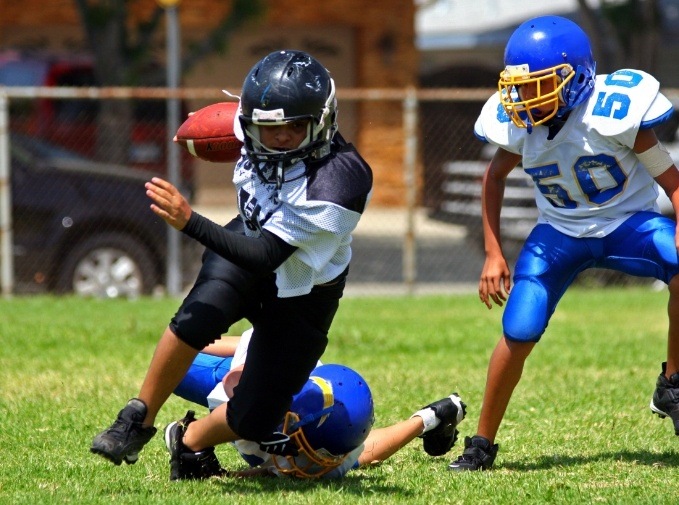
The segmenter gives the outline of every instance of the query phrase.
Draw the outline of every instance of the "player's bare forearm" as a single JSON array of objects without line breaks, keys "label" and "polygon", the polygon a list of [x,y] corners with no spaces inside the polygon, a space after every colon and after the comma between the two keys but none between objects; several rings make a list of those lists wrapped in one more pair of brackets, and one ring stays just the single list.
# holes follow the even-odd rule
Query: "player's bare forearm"
[{"label": "player's bare forearm", "polygon": [[490,182],[486,186],[491,190],[486,192],[484,196],[492,195],[492,197],[484,199],[483,215],[484,245],[486,256],[479,283],[479,298],[490,310],[493,302],[501,307],[506,299],[505,294],[509,292],[510,286],[509,268],[503,253],[500,238],[500,213],[503,188],[494,182]]},{"label": "player's bare forearm", "polygon": [[[675,215],[675,221],[678,223],[675,229],[675,247],[679,253],[679,188],[675,187],[673,191],[671,190],[665,190],[672,203],[673,208]],[[676,170],[673,166],[668,172],[671,170]]]},{"label": "player's bare forearm", "polygon": [[479,295],[481,302],[491,309],[493,303],[502,307],[510,290],[510,271],[502,250],[500,230],[500,219],[506,179],[509,174],[517,165],[521,159],[520,155],[498,148],[484,174],[482,185],[482,218],[484,234],[484,246],[486,254],[486,258],[479,282]]},{"label": "player's bare forearm", "polygon": [[[661,186],[672,203],[677,223],[679,223],[679,171],[675,165],[673,165],[654,179]],[[679,252],[679,227],[678,225],[675,235],[675,246]]]},{"label": "player's bare forearm", "polygon": [[387,459],[423,432],[424,426],[421,417],[416,416],[384,428],[373,429],[368,436],[364,443],[364,448],[358,460],[359,466],[372,465],[377,464]]},{"label": "player's bare forearm", "polygon": [[147,197],[148,196],[153,202],[150,207],[153,212],[164,220],[169,225],[178,230],[182,230],[186,225],[191,215],[192,211],[188,202],[174,185],[158,177],[153,177],[150,182],[145,183]]}]

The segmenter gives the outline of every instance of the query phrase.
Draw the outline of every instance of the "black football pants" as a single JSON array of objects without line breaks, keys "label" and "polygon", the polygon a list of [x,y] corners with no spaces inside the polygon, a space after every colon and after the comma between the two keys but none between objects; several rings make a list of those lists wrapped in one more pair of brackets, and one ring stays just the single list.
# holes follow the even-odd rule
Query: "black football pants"
[{"label": "black football pants", "polygon": [[232,430],[244,439],[260,441],[278,429],[292,401],[292,396],[302,388],[327,345],[327,334],[338,307],[345,286],[346,272],[327,285],[315,286],[308,295],[278,299],[274,275],[256,276],[208,250],[203,257],[203,265],[194,285],[170,323],[170,328],[182,341],[199,350],[229,331],[230,326],[244,318],[250,320],[254,330],[249,346],[243,374],[227,410],[227,421]]}]

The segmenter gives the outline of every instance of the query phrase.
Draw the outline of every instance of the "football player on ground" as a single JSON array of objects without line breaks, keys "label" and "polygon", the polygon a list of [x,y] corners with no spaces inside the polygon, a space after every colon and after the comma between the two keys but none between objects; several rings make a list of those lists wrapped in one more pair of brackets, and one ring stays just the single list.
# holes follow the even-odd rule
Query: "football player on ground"
[{"label": "football player on ground", "polygon": [[[526,358],[541,338],[560,298],[580,271],[594,267],[612,269],[629,274],[659,279],[669,285],[669,345],[650,405],[652,412],[673,419],[675,434],[679,435],[679,273],[675,221],[659,214],[656,202],[659,185],[671,200],[675,213],[679,212],[679,173],[666,149],[659,142],[652,128],[671,117],[673,105],[659,91],[659,82],[646,72],[626,68],[606,75],[596,75],[589,38],[575,22],[556,16],[543,16],[524,22],[511,36],[505,48],[505,69],[500,73],[499,92],[487,101],[474,127],[476,136],[498,147],[483,177],[482,210],[486,257],[479,283],[479,299],[489,308],[506,303],[502,320],[503,334],[490,359],[485,392],[476,436],[466,438],[463,454],[449,466],[456,471],[490,469],[499,450],[495,438],[514,389],[520,379]],[[503,253],[500,234],[500,217],[506,177],[519,164],[534,180],[539,219],[518,256],[510,295],[510,269]]]},{"label": "football player on ground", "polygon": [[[158,177],[145,184],[153,211],[170,225],[207,246],[197,280],[160,339],[137,397],[128,402],[112,425],[95,437],[90,450],[117,464],[136,462],[140,450],[155,435],[154,421],[159,410],[186,373],[198,352],[227,333],[230,326],[243,318],[254,326],[245,369],[237,392],[228,404],[218,407],[210,415],[191,424],[182,443],[182,458],[193,461],[196,467],[211,465],[211,445],[241,439],[257,441],[265,450],[285,452],[290,438],[276,431],[283,416],[289,411],[293,395],[303,387],[327,345],[327,334],[342,297],[351,256],[351,235],[366,207],[372,188],[372,171],[353,146],[345,141],[337,130],[335,85],[328,71],[314,58],[305,52],[284,50],[271,53],[255,64],[244,80],[240,102],[241,111],[236,117],[244,142],[244,154],[235,166],[234,176],[239,216],[223,228],[194,212],[175,187]],[[211,424],[213,436],[206,445],[191,438],[204,425]]]},{"label": "football player on ground", "polygon": [[[252,469],[228,473],[217,465],[208,472],[196,472],[184,459],[176,456],[183,452],[177,448],[182,439],[181,435],[196,418],[191,410],[183,420],[172,423],[166,428],[166,443],[171,455],[171,479],[193,479],[216,475],[248,476],[259,475],[293,476],[301,478],[335,478],[343,476],[351,469],[382,462],[417,437],[423,438],[424,451],[433,456],[439,456],[448,452],[455,443],[458,433],[457,426],[465,417],[465,405],[456,393],[423,407],[407,419],[386,427],[373,429],[373,401],[369,387],[359,374],[344,365],[323,365],[320,360],[302,390],[294,396],[290,409],[280,430],[294,440],[298,456],[280,457],[263,452],[257,443],[241,440],[235,441],[234,445]],[[248,330],[240,337],[226,337],[207,347],[197,356],[185,377],[174,392],[178,396],[213,410],[230,399],[242,373],[252,330]]]}]

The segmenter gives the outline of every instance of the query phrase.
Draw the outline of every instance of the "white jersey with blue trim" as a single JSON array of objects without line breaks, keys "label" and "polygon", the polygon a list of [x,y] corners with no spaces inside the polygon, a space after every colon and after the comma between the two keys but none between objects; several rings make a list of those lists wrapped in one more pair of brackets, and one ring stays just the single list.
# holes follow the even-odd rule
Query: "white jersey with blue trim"
[{"label": "white jersey with blue trim", "polygon": [[640,70],[625,69],[609,74],[596,76],[594,91],[588,100],[572,110],[559,132],[549,140],[550,127],[542,125],[533,128],[531,133],[514,125],[500,104],[498,94],[494,94],[485,104],[474,128],[477,137],[510,152],[521,155],[523,169],[532,179],[535,185],[535,197],[539,213],[538,222],[550,224],[563,233],[575,237],[602,237],[612,232],[633,213],[645,210],[657,210],[658,186],[633,152],[634,143],[639,130],[653,127],[669,118],[673,109],[671,102],[659,91],[659,83],[654,77]]},{"label": "white jersey with blue trim", "polygon": [[268,183],[258,176],[252,162],[243,156],[235,167],[233,182],[236,187],[239,211],[244,221],[247,235],[258,236],[264,228],[298,249],[275,271],[279,297],[299,296],[309,293],[314,286],[329,282],[345,271],[351,259],[351,233],[356,227],[371,193],[372,177],[370,169],[350,145],[346,145],[340,151],[309,171],[302,160],[285,170],[285,181],[278,191],[275,183]]},{"label": "white jersey with blue trim", "polygon": [[[250,328],[243,332],[240,338],[230,365],[230,370],[233,370],[244,365],[246,358],[248,349],[253,332],[254,329]],[[212,411],[220,405],[228,402],[229,400],[224,387],[223,381],[220,381],[207,396],[208,408]]]}]

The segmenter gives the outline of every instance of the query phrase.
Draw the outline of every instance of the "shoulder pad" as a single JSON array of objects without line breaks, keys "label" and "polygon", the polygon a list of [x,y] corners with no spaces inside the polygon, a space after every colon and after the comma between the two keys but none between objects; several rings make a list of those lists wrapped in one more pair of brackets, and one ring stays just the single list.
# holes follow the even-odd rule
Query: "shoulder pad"
[{"label": "shoulder pad", "polygon": [[519,128],[514,125],[502,106],[499,99],[498,93],[494,93],[485,103],[479,116],[474,126],[474,134],[481,140],[493,144],[513,153],[520,154],[525,137],[528,133],[525,129]]},{"label": "shoulder pad", "polygon": [[594,91],[588,102],[583,120],[587,122],[592,129],[607,137],[629,136],[633,139],[641,127],[650,127],[668,118],[672,108],[671,103],[659,93],[660,83],[651,75],[643,71],[631,69],[622,69],[610,74],[597,75]]}]

